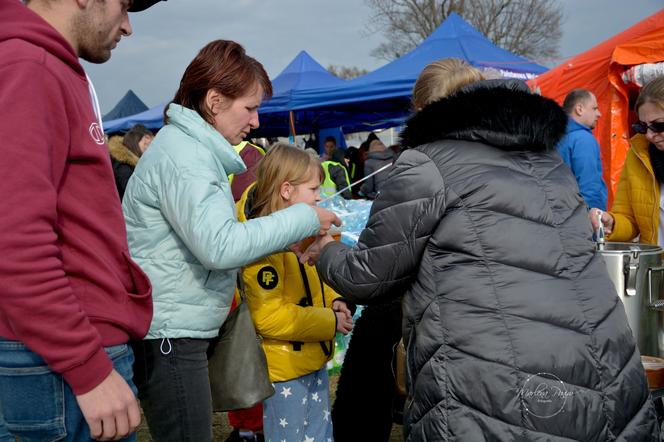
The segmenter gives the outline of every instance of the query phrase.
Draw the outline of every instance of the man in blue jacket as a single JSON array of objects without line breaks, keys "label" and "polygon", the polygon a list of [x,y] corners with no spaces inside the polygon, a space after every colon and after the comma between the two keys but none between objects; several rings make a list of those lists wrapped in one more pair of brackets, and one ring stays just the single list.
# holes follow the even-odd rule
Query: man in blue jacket
[{"label": "man in blue jacket", "polygon": [[566,133],[557,146],[559,152],[563,160],[571,169],[576,178],[580,192],[588,207],[606,210],[607,198],[607,188],[602,177],[602,168],[600,156],[600,146],[591,132],[601,115],[595,96],[589,91],[585,89],[574,89],[564,99],[563,107],[569,118]]}]

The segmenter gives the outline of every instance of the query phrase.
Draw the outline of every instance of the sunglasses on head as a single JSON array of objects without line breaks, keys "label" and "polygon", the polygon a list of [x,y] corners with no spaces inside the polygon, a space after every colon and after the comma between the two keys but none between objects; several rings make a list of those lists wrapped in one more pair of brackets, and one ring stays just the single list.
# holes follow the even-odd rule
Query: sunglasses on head
[{"label": "sunglasses on head", "polygon": [[647,130],[650,129],[654,133],[660,133],[664,132],[664,122],[654,122],[649,124],[639,121],[631,125],[633,129],[636,133],[642,134],[646,134]]}]

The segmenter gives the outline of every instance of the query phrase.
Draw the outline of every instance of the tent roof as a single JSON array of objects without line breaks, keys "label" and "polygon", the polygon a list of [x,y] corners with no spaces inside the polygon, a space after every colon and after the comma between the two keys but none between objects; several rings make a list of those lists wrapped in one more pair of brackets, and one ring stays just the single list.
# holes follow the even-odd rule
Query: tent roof
[{"label": "tent roof", "polygon": [[456,13],[452,13],[434,32],[412,51],[374,71],[345,83],[342,87],[308,90],[295,96],[292,102],[292,109],[301,109],[362,101],[377,100],[399,97],[410,97],[414,83],[424,67],[430,63],[443,58],[460,58],[479,68],[493,68],[499,70],[506,76],[526,79],[545,72],[546,68],[498,47],[474,28]]},{"label": "tent roof", "polygon": [[126,93],[113,108],[112,110],[102,117],[103,121],[111,120],[124,117],[142,112],[149,109],[131,89],[126,92]]},{"label": "tent roof", "polygon": [[164,102],[154,107],[133,115],[108,121],[104,121],[104,130],[106,133],[121,132],[127,131],[136,124],[144,124],[148,129],[155,130],[160,129],[163,125],[163,112],[167,103]]},{"label": "tent roof", "polygon": [[545,67],[533,63],[496,46],[456,13],[452,13],[433,33],[409,53],[363,76],[331,86],[314,88],[310,87],[291,91],[288,101],[279,103],[275,106],[268,102],[260,108],[262,127],[251,133],[257,135],[287,132],[289,120],[288,111],[298,111],[293,113],[297,133],[305,133],[317,128],[342,126],[346,132],[369,130],[401,124],[410,112],[410,99],[414,83],[424,67],[435,60],[452,57],[460,58],[479,68],[493,68],[499,70],[506,76],[527,79],[546,71]]}]

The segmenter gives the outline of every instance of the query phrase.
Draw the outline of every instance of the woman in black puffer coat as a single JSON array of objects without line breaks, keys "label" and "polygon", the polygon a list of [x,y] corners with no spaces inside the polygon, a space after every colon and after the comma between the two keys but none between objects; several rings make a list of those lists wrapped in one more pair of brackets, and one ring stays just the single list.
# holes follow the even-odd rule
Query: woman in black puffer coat
[{"label": "woman in black puffer coat", "polygon": [[[510,87],[483,87],[479,72],[457,60],[446,60],[426,68],[415,87],[414,100],[419,110],[408,122],[401,138],[405,147],[373,207],[368,224],[354,248],[326,239],[316,267],[325,281],[340,293],[358,303],[376,303],[405,292],[403,306],[410,395],[405,411],[407,441],[596,441],[659,441],[657,424],[639,354],[620,301],[609,278],[601,257],[595,254],[587,212],[572,174],[556,153],[555,145],[565,131],[566,115],[554,101]],[[423,87],[439,78],[441,87]]]}]

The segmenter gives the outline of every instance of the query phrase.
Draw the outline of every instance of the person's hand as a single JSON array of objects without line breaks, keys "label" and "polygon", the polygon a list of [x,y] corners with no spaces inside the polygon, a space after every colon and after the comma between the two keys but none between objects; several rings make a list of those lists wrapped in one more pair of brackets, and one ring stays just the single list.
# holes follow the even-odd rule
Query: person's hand
[{"label": "person's hand", "polygon": [[320,225],[319,235],[325,235],[332,225],[341,226],[342,222],[335,213],[317,206],[313,206],[319,219]]},{"label": "person's hand", "polygon": [[332,306],[333,311],[338,312],[345,313],[346,317],[352,320],[352,313],[345,302],[342,300],[336,299],[338,300],[333,301]]},{"label": "person's hand", "polygon": [[601,221],[604,227],[604,232],[606,236],[612,233],[614,226],[615,220],[611,214],[605,211],[600,211],[600,209],[592,208],[588,212],[593,231],[597,231],[599,229],[598,214],[600,212],[602,212]]},{"label": "person's hand", "polygon": [[350,319],[344,312],[334,311],[337,321],[337,325],[336,330],[342,334],[346,335],[352,330],[353,326],[353,322],[352,317]]},{"label": "person's hand", "polygon": [[299,257],[300,262],[304,264],[314,265],[317,260],[320,253],[324,247],[326,245],[331,242],[334,242],[334,238],[328,234],[319,235],[316,239]]},{"label": "person's hand", "polygon": [[137,399],[127,383],[117,371],[113,370],[108,377],[92,390],[84,394],[76,396],[76,400],[89,427],[92,438],[98,440],[119,440],[133,433],[140,423],[140,411]]}]

